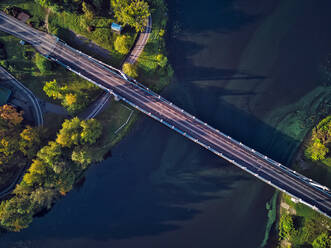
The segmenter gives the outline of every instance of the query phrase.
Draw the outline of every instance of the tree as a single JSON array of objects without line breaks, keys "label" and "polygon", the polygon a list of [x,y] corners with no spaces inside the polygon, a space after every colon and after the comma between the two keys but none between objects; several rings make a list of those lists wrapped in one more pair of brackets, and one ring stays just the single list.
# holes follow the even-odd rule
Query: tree
[{"label": "tree", "polygon": [[82,121],[81,123],[82,131],[80,135],[82,142],[80,143],[85,144],[94,144],[96,141],[101,135],[102,131],[102,127],[100,123],[94,119],[88,119],[90,120]]},{"label": "tree", "polygon": [[314,240],[312,244],[313,248],[329,248],[331,245],[331,235],[330,237],[327,233],[323,233],[321,234]]},{"label": "tree", "polygon": [[91,21],[94,17],[95,13],[94,13],[95,11],[92,5],[83,1],[82,6],[82,11],[83,11],[85,16],[87,20]]},{"label": "tree", "polygon": [[81,127],[79,118],[76,117],[70,120],[65,120],[60,131],[57,136],[56,142],[62,146],[63,147],[70,147],[73,145],[78,145],[80,141],[80,137]]},{"label": "tree", "polygon": [[114,9],[115,17],[116,17],[118,21],[135,28],[137,32],[145,30],[144,29],[144,28],[146,21],[150,14],[149,9],[148,3],[142,0],[112,0],[111,2]]},{"label": "tree", "polygon": [[0,207],[0,221],[1,225],[5,227],[9,230],[18,232],[22,229],[27,227],[32,221],[32,217],[33,213],[32,208],[33,207],[29,198],[24,195],[19,196],[15,196],[8,200],[1,202]]},{"label": "tree", "polygon": [[295,230],[293,219],[290,215],[285,215],[287,214],[283,215],[282,215],[279,222],[279,234],[280,238],[286,239],[290,239],[292,234],[296,231]]},{"label": "tree", "polygon": [[138,76],[137,67],[135,65],[128,63],[124,63],[123,68],[123,72],[129,76],[133,78],[137,78]]},{"label": "tree", "polygon": [[162,54],[158,54],[156,57],[158,64],[161,68],[164,68],[167,64],[168,60],[167,57]]},{"label": "tree", "polygon": [[78,146],[73,150],[71,158],[72,160],[80,165],[82,169],[86,169],[88,165],[92,163],[93,161],[94,155],[90,148],[85,146],[81,147]]},{"label": "tree", "polygon": [[114,46],[115,50],[122,54],[127,54],[129,52],[130,48],[129,44],[130,42],[130,38],[128,36],[122,35],[117,37],[114,43]]},{"label": "tree", "polygon": [[5,120],[11,127],[19,125],[23,120],[23,111],[17,111],[16,108],[10,105],[2,105],[4,106],[0,106],[0,115],[1,119]]},{"label": "tree", "polygon": [[43,209],[42,208],[50,209],[52,204],[53,203],[55,198],[58,196],[58,192],[56,190],[52,189],[44,188],[40,187],[31,192],[30,198],[33,203],[35,208]]},{"label": "tree", "polygon": [[312,145],[311,143],[305,151],[305,156],[313,161],[323,160],[328,152],[328,148],[324,145],[322,144],[320,140],[316,138],[316,139],[313,140]]},{"label": "tree", "polygon": [[39,130],[30,126],[27,126],[20,134],[21,139],[19,142],[19,146],[22,153],[30,159],[34,157],[36,154],[39,148],[39,146],[41,142],[39,134]]},{"label": "tree", "polygon": [[61,146],[62,145],[58,143],[53,141],[50,141],[47,146],[45,146],[37,153],[37,157],[41,160],[47,164],[52,164],[56,161],[59,161],[62,154]]},{"label": "tree", "polygon": [[46,72],[51,70],[51,62],[49,61],[44,57],[41,54],[37,53],[36,52],[35,61],[36,65],[39,70],[42,73],[40,74],[44,74]]},{"label": "tree", "polygon": [[66,92],[67,88],[66,86],[62,86],[54,79],[55,80],[46,82],[43,88],[43,90],[46,94],[48,97],[52,97],[54,99],[61,99],[63,98],[63,94]]},{"label": "tree", "polygon": [[34,183],[39,181],[41,184],[41,180],[36,179],[38,178],[32,179],[32,177],[25,177],[28,175],[37,175],[37,174],[41,176],[42,175],[46,173],[47,168],[46,168],[47,166],[42,160],[38,159],[34,160],[33,159],[33,163],[30,166],[28,170],[28,173],[23,177],[23,181],[29,185],[33,185]]},{"label": "tree", "polygon": [[75,94],[69,93],[65,95],[64,101],[63,105],[65,106],[69,106],[73,105],[77,103],[77,95]]}]

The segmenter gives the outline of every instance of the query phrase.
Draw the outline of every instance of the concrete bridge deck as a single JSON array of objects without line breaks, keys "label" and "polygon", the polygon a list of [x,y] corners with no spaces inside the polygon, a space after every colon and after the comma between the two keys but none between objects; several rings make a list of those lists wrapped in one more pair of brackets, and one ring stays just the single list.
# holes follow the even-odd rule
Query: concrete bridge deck
[{"label": "concrete bridge deck", "polygon": [[47,34],[37,31],[13,18],[8,16],[0,12],[0,30],[10,33],[34,45],[39,52],[77,74],[102,88],[142,112],[177,132],[196,143],[204,147],[220,157],[227,160],[242,169],[272,186],[296,198],[301,202],[331,218],[331,193],[329,189],[295,172],[235,140],[191,115],[142,85],[126,77],[122,72],[72,48],[55,38]]}]

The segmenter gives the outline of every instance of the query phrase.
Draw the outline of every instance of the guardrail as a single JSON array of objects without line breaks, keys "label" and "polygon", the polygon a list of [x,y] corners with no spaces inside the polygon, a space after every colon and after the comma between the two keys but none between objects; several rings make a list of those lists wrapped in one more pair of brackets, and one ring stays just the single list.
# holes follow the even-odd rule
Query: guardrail
[{"label": "guardrail", "polygon": [[[147,87],[135,80],[127,76],[121,71],[108,65],[89,56],[75,49],[64,43],[64,45],[74,51],[87,58],[94,63],[101,66],[111,72],[115,75],[122,78],[131,84],[132,84],[141,89],[145,92],[159,100],[171,106],[182,113],[191,118],[195,120],[201,124],[213,130],[228,140],[237,144],[243,147],[247,151],[256,155],[265,161],[276,166],[285,172],[290,174],[301,180],[308,182],[318,183],[292,170],[273,160],[236,140],[216,129],[180,108],[174,104],[170,102],[161,96],[152,91]],[[233,159],[231,159],[223,154],[218,152],[214,149],[208,146],[172,125],[149,112],[145,110],[109,89],[85,76],[73,69],[69,66],[62,63],[62,62],[51,56],[48,57],[65,67],[69,70],[82,77],[92,83],[103,89],[113,95],[117,98],[127,103],[135,108],[179,133],[224,159],[232,163],[266,183],[290,195],[295,198],[297,197],[276,185],[272,182],[265,179],[256,173],[252,171],[241,165]],[[316,207],[301,199],[299,199],[300,202],[316,210],[325,215],[328,215],[323,212]],[[329,191],[320,188],[314,185],[310,184],[311,186],[320,191],[329,195],[330,195]]]}]

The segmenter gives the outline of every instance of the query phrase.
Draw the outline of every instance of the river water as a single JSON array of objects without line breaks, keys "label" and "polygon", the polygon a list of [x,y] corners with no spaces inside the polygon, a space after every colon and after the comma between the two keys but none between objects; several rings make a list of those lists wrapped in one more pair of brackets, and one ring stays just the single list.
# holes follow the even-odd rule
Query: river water
[{"label": "river water", "polygon": [[[323,101],[330,100],[330,88],[319,83],[318,65],[331,49],[331,37],[329,29],[331,1],[297,0],[168,0],[170,16],[168,46],[170,60],[175,70],[175,81],[161,94],[208,123],[250,146],[281,162],[287,164],[309,128],[311,117]],[[91,167],[82,186],[67,195],[45,216],[35,219],[31,227],[19,233],[10,233],[0,237],[0,247],[67,248],[113,247],[118,248],[136,247],[211,248],[255,248],[259,247],[264,237],[267,220],[266,202],[272,197],[275,190],[147,117],[141,116],[130,133],[112,151],[113,156],[102,163]]]}]

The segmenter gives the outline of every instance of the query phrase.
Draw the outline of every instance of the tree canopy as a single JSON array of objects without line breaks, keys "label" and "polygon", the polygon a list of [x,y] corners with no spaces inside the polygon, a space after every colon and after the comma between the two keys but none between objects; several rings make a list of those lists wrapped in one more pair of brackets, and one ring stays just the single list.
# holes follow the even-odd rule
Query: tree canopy
[{"label": "tree canopy", "polygon": [[137,66],[133,64],[128,63],[124,63],[123,68],[123,72],[129,76],[133,78],[137,78],[138,77]]},{"label": "tree canopy", "polygon": [[137,32],[139,31],[143,31],[147,20],[150,14],[149,7],[148,3],[142,0],[111,0],[111,4],[114,10],[115,16],[116,17],[118,21],[135,28]]},{"label": "tree canopy", "polygon": [[279,234],[280,238],[287,239],[289,239],[293,234],[295,231],[294,223],[293,220],[292,216],[288,215],[282,215],[279,221]]},{"label": "tree canopy", "polygon": [[313,129],[311,139],[305,151],[305,156],[313,161],[324,160],[328,154],[329,150],[328,146],[330,145],[331,139],[331,116],[328,116],[319,122],[317,126]]},{"label": "tree canopy", "polygon": [[127,54],[129,52],[130,48],[130,39],[129,37],[124,35],[121,35],[117,37],[114,43],[114,46],[115,50],[122,54]]},{"label": "tree canopy", "polygon": [[312,244],[313,248],[329,248],[331,245],[331,235],[330,237],[327,233],[323,233],[321,234],[314,240]]},{"label": "tree canopy", "polygon": [[[102,128],[100,123],[93,119],[85,121],[81,121],[77,117],[70,120],[64,121],[55,141],[51,141],[45,146],[40,149],[29,167],[20,184],[17,185],[14,191],[14,195],[11,199],[3,201],[0,206],[0,223],[2,227],[12,231],[18,231],[28,226],[31,222],[34,214],[44,208],[49,208],[59,196],[64,195],[73,188],[74,183],[82,174],[85,169],[92,163],[97,161],[98,157],[94,156],[93,146],[96,144],[102,133]],[[25,141],[39,141],[35,131],[30,127],[26,127],[18,136],[22,137]],[[24,149],[33,149],[27,145],[23,144]]]}]

